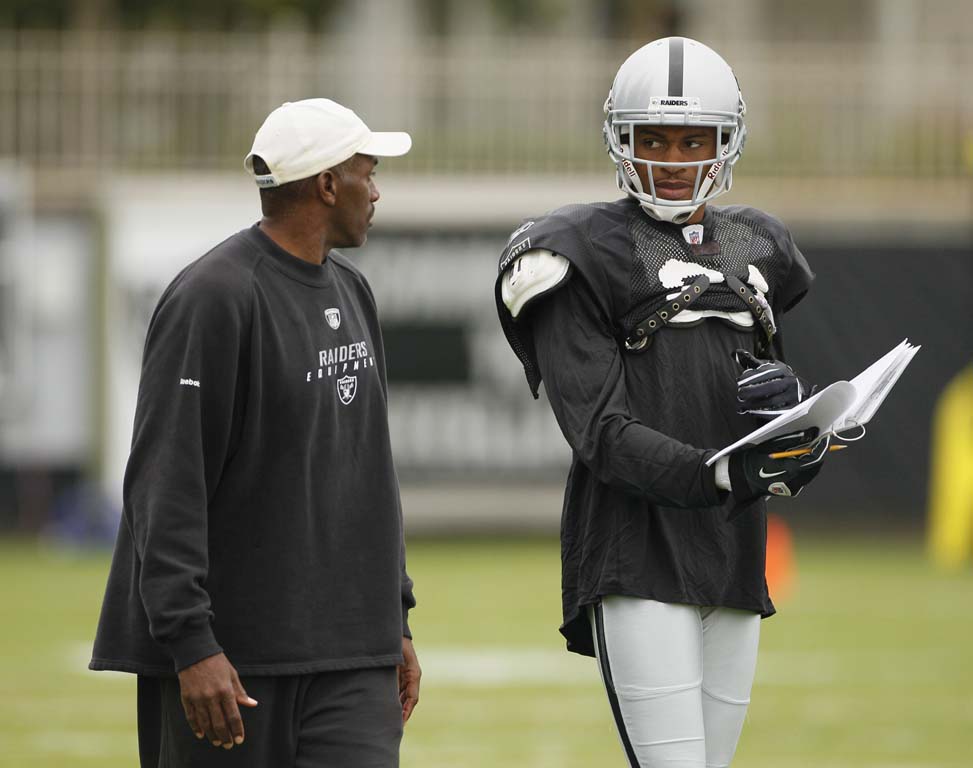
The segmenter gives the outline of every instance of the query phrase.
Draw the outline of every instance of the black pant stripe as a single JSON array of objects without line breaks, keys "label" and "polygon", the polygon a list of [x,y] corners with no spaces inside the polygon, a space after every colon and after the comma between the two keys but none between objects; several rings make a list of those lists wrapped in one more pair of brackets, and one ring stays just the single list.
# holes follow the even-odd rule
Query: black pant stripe
[{"label": "black pant stripe", "polygon": [[610,705],[627,757],[632,768],[639,768],[639,762],[632,745],[623,720],[611,673],[605,638],[602,606],[599,602],[594,608],[599,660]]}]

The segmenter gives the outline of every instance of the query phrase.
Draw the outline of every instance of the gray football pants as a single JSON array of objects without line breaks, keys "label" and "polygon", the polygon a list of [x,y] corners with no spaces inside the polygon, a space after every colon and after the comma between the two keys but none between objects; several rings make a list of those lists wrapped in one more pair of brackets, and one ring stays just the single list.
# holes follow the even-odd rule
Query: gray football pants
[{"label": "gray football pants", "polygon": [[726,768],[732,761],[747,710],[755,669],[761,617],[755,613],[731,609],[670,604],[630,597],[607,596],[589,611],[599,666],[629,765],[639,768]]},{"label": "gray football pants", "polygon": [[207,739],[197,740],[186,719],[181,702],[178,678],[138,677],[138,725],[141,768],[397,768],[402,730],[402,717],[395,666],[290,676],[267,677],[247,676],[240,678],[247,693],[260,703],[254,708],[241,707],[246,742],[229,750],[213,746]]}]

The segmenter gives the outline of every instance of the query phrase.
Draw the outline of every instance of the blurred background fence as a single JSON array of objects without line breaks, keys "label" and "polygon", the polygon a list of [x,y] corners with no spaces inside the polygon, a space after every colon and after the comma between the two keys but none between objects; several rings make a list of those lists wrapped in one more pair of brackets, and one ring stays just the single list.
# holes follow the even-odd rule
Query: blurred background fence
[{"label": "blurred background fence", "polygon": [[102,535],[115,527],[146,321],[162,288],[181,266],[259,216],[257,197],[240,164],[265,113],[285,100],[325,94],[353,107],[375,128],[410,130],[414,151],[381,165],[378,225],[357,257],[380,298],[389,360],[394,447],[408,498],[406,519],[427,531],[460,526],[555,529],[568,451],[545,404],[532,402],[496,323],[491,286],[498,250],[520,219],[571,202],[617,196],[601,136],[602,106],[618,64],[644,41],[671,33],[695,37],[715,46],[734,67],[748,104],[748,144],[727,202],[754,204],[785,219],[822,279],[787,324],[791,360],[819,383],[851,376],[905,336],[926,346],[859,449],[845,453],[816,493],[814,521],[830,517],[857,526],[888,518],[915,529],[924,518],[937,398],[973,357],[969,307],[973,301],[973,93],[966,81],[973,68],[973,11],[962,1],[870,0],[864,2],[595,0],[410,0],[210,2],[100,0],[0,1],[0,528],[36,530],[56,525]]},{"label": "blurred background fence", "polygon": [[[13,156],[37,168],[90,173],[123,170],[233,171],[266,112],[286,100],[324,92],[353,105],[375,125],[393,124],[413,133],[416,148],[396,169],[416,174],[486,172],[518,175],[606,172],[600,108],[615,70],[633,48],[631,40],[470,35],[410,38],[389,50],[369,49],[360,39],[289,29],[257,33],[127,32],[82,31],[0,31],[0,155]],[[887,43],[868,41],[809,42],[745,40],[719,47],[735,68],[749,106],[750,145],[747,149],[747,174],[762,176],[897,176],[940,179],[967,176],[973,163],[973,94],[962,77],[973,70],[973,49],[967,41],[919,43],[890,51]]]}]

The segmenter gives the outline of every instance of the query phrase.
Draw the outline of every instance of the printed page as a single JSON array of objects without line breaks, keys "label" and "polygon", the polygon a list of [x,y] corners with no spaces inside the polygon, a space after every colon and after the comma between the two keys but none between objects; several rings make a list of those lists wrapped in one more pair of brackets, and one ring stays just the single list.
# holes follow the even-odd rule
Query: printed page
[{"label": "printed page", "polygon": [[[855,385],[859,397],[849,410],[834,427],[835,432],[866,424],[876,412],[916,353],[921,347],[911,345],[904,341],[898,347],[853,379],[851,383]],[[879,365],[883,363],[887,364],[883,368]]]},{"label": "printed page", "polygon": [[708,460],[706,464],[711,465],[720,457],[745,446],[757,444],[773,438],[815,427],[822,433],[830,432],[834,422],[847,412],[857,396],[854,385],[846,381],[840,381],[832,384],[808,399],[732,444],[724,448]]},{"label": "printed page", "polygon": [[876,412],[920,347],[911,345],[905,340],[863,371],[851,381],[838,381],[793,408],[788,410],[729,446],[725,447],[707,461],[707,465],[712,465],[719,458],[743,447],[757,444],[772,438],[814,427],[818,428],[820,434],[839,432],[849,428],[866,424]]}]

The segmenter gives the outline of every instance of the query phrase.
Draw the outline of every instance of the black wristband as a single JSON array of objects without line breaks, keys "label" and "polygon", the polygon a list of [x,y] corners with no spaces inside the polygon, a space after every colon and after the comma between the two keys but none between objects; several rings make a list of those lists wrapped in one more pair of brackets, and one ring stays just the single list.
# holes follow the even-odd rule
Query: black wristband
[{"label": "black wristband", "polygon": [[738,503],[744,503],[755,499],[762,495],[759,492],[755,493],[749,482],[743,465],[746,458],[746,453],[741,452],[730,456],[728,464],[728,472],[730,480],[732,494]]}]

